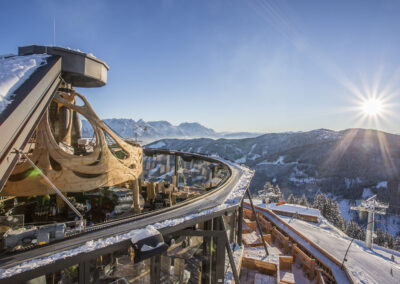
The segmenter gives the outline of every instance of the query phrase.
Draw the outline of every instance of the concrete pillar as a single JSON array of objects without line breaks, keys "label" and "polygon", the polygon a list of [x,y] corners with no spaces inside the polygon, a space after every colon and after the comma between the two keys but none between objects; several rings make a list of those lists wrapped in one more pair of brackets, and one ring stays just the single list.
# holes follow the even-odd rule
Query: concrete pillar
[{"label": "concrete pillar", "polygon": [[185,264],[184,260],[179,258],[175,258],[174,263],[174,282],[181,283],[183,283],[184,269],[184,264]]},{"label": "concrete pillar", "polygon": [[174,175],[172,177],[172,185],[170,186],[174,186],[177,187],[177,177],[178,176]]},{"label": "concrete pillar", "polygon": [[155,184],[152,182],[148,182],[147,185],[147,197],[148,201],[156,199],[155,198]]},{"label": "concrete pillar", "polygon": [[130,186],[133,191],[133,207],[134,213],[139,213],[141,212],[140,205],[139,195],[140,193],[139,181],[137,179],[130,182]]},{"label": "concrete pillar", "polygon": [[166,155],[166,167],[165,171],[168,172],[170,171],[170,155]]}]

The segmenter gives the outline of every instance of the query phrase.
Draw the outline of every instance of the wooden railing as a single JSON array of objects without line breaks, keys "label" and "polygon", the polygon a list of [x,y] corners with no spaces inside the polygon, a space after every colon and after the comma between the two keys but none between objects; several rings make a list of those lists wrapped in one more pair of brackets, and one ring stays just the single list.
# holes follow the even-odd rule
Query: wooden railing
[{"label": "wooden railing", "polygon": [[299,256],[299,258],[302,264],[303,268],[303,270],[307,270],[309,277],[310,280],[313,280],[315,276],[315,259],[310,258],[309,256],[305,254],[302,250],[298,248],[296,244],[293,244],[292,248],[292,252],[293,260],[295,261],[297,256]]}]

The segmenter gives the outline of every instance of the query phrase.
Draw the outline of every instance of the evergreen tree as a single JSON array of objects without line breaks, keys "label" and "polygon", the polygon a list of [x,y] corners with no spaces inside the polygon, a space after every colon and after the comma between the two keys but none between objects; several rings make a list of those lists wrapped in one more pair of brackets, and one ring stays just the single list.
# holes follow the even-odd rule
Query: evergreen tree
[{"label": "evergreen tree", "polygon": [[365,241],[366,237],[366,233],[364,229],[360,228],[359,233],[357,238],[360,240]]},{"label": "evergreen tree", "polygon": [[290,194],[287,200],[287,203],[291,204],[295,204],[296,202],[295,198],[293,194]]},{"label": "evergreen tree", "polygon": [[305,194],[303,194],[299,201],[299,205],[300,205],[304,206],[309,207],[309,205],[306,197]]},{"label": "evergreen tree", "polygon": [[282,194],[278,185],[277,184],[275,188],[269,181],[267,181],[264,186],[262,190],[259,191],[259,196],[266,198],[268,198],[270,203],[271,202],[273,203],[275,202],[279,202],[282,197]]},{"label": "evergreen tree", "polygon": [[385,242],[385,236],[382,230],[380,229],[379,228],[376,232],[376,238],[374,239],[374,243],[380,246],[383,246]]},{"label": "evergreen tree", "polygon": [[343,230],[345,230],[345,221],[340,212],[338,203],[332,200],[332,198],[329,198],[325,210],[325,218],[335,226],[340,229]]},{"label": "evergreen tree", "polygon": [[320,194],[315,195],[313,206],[315,208],[319,210],[322,216],[325,216],[326,207],[327,203],[326,196],[324,194]]},{"label": "evergreen tree", "polygon": [[263,189],[268,192],[269,192],[273,191],[273,187],[271,183],[268,181],[264,184],[264,188]]},{"label": "evergreen tree", "polygon": [[347,225],[345,233],[349,236],[349,237],[358,239],[360,236],[360,228],[358,224],[355,221],[351,220]]},{"label": "evergreen tree", "polygon": [[332,198],[329,198],[325,207],[324,217],[329,221],[329,222],[334,223],[333,220],[334,220],[333,213],[333,202]]},{"label": "evergreen tree", "polygon": [[398,251],[400,251],[400,236],[398,236],[395,241],[394,244],[393,248]]},{"label": "evergreen tree", "polygon": [[394,245],[394,239],[393,235],[392,235],[387,232],[385,234],[385,247],[392,249],[393,249]]}]

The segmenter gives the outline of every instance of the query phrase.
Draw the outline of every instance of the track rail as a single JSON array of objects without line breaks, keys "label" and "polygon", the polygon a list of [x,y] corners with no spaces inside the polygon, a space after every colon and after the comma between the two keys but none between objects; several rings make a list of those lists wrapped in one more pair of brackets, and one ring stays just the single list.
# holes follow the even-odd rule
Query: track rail
[{"label": "track rail", "polygon": [[228,195],[241,177],[240,169],[213,157],[204,156],[197,154],[177,151],[145,149],[145,155],[152,155],[165,154],[189,157],[190,156],[196,159],[220,164],[228,170],[229,174],[225,180],[221,181],[219,185],[200,196],[183,201],[171,207],[124,218],[117,219],[88,227],[85,231],[69,236],[61,240],[39,247],[30,248],[29,250],[5,255],[0,258],[0,268],[10,267],[27,260],[52,254],[79,246],[88,241],[97,239],[110,237],[126,233],[134,229],[141,228],[145,226],[167,220],[201,212],[219,205],[223,203]]}]

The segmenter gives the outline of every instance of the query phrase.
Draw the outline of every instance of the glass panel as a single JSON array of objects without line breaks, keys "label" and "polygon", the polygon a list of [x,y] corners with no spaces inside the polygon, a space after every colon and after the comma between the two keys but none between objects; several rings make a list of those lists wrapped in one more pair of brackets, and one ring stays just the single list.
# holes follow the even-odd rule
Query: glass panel
[{"label": "glass panel", "polygon": [[24,283],[29,284],[73,284],[78,283],[79,273],[79,266],[80,265],[76,264],[53,273],[48,274],[32,279]]},{"label": "glass panel", "polygon": [[90,277],[90,283],[133,283],[137,284],[146,283],[150,283],[150,259],[136,263],[134,263],[134,252],[132,248],[128,250],[121,250],[110,254],[104,255],[90,261],[89,265]]}]

